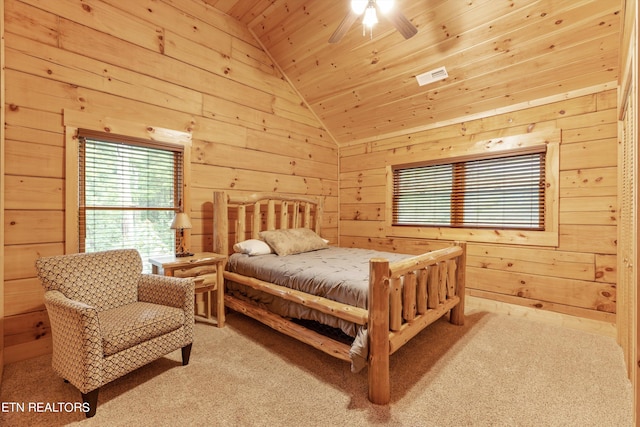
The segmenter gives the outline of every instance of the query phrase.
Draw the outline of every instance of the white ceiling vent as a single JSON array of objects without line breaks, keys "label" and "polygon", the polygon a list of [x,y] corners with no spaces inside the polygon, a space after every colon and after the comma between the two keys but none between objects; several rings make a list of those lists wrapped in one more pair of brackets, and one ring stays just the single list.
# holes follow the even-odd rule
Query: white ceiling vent
[{"label": "white ceiling vent", "polygon": [[448,77],[448,74],[444,66],[421,74],[416,76],[419,86],[423,86],[437,81],[442,80]]}]

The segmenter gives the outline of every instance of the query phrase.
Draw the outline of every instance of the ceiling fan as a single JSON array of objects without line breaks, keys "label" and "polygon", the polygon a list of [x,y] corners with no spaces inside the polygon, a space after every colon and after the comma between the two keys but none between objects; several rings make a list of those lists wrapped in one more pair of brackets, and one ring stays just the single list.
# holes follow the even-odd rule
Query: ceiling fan
[{"label": "ceiling fan", "polygon": [[340,41],[350,28],[359,16],[364,14],[363,19],[363,35],[365,34],[367,27],[372,35],[372,27],[378,22],[376,10],[386,17],[403,36],[407,39],[411,37],[417,33],[417,29],[401,12],[394,8],[394,0],[351,0],[351,8],[349,12],[342,21],[329,39],[329,43],[336,43]]}]

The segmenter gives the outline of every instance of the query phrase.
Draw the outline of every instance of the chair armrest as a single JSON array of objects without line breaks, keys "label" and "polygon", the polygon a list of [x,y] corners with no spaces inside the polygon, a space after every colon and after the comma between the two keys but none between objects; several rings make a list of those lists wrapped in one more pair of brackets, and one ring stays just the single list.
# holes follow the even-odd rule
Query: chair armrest
[{"label": "chair armrest", "polygon": [[59,291],[51,290],[44,293],[44,299],[51,325],[53,340],[53,352],[52,367],[61,376],[84,393],[94,390],[102,385],[102,369],[103,355],[102,340],[97,310],[93,307],[81,302],[69,299]]},{"label": "chair armrest", "polygon": [[193,313],[194,309],[194,291],[195,285],[193,279],[189,278],[180,278],[148,274],[142,274],[138,286],[138,300],[141,301],[181,308],[187,313]]},{"label": "chair armrest", "polygon": [[180,278],[150,274],[141,274],[138,284],[138,300],[141,301],[170,306],[182,309],[185,315],[184,336],[182,345],[185,346],[193,342],[193,332],[195,320],[194,313],[194,306],[195,284],[192,278]]}]

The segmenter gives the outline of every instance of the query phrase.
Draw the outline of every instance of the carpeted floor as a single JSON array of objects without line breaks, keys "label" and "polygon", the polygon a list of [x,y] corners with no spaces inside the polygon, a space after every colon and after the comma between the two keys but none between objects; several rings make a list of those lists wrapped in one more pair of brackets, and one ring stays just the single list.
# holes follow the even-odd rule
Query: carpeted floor
[{"label": "carpeted floor", "polygon": [[1,426],[51,426],[74,425],[99,426],[334,426],[338,425],[361,426],[632,426],[632,391],[624,369],[622,352],[613,339],[504,315],[477,313],[467,316],[465,327],[454,326],[444,321],[436,322],[391,357],[392,403],[387,406],[375,406],[367,400],[366,371],[352,375],[347,363],[335,359],[238,314],[230,313],[226,328],[219,329],[209,323],[197,322],[191,364],[182,368],[179,350],[103,387],[96,416],[86,420],[82,412],[65,412],[65,403],[79,402],[79,392],[56,376],[50,369],[50,355],[6,366],[0,396],[3,405],[0,420]]}]

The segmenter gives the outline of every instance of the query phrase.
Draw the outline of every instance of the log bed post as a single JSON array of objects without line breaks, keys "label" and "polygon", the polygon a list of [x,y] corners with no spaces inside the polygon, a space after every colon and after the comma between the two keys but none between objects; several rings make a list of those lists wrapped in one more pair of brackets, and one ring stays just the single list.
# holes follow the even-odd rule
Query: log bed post
[{"label": "log bed post", "polygon": [[456,282],[457,290],[456,294],[460,297],[460,302],[450,311],[450,323],[461,326],[464,325],[465,293],[466,267],[466,242],[455,241],[455,245],[462,248],[462,254],[458,256],[456,264]]},{"label": "log bed post", "polygon": [[389,337],[389,263],[386,259],[375,258],[370,261],[368,325],[369,353],[368,379],[369,385],[369,399],[372,403],[381,405],[388,404],[390,399],[389,348],[390,350]]},{"label": "log bed post", "polygon": [[214,191],[214,203],[213,210],[214,208],[213,223],[213,248],[214,252],[225,255],[228,255],[229,249],[228,211],[227,198],[226,193],[222,191]]}]

